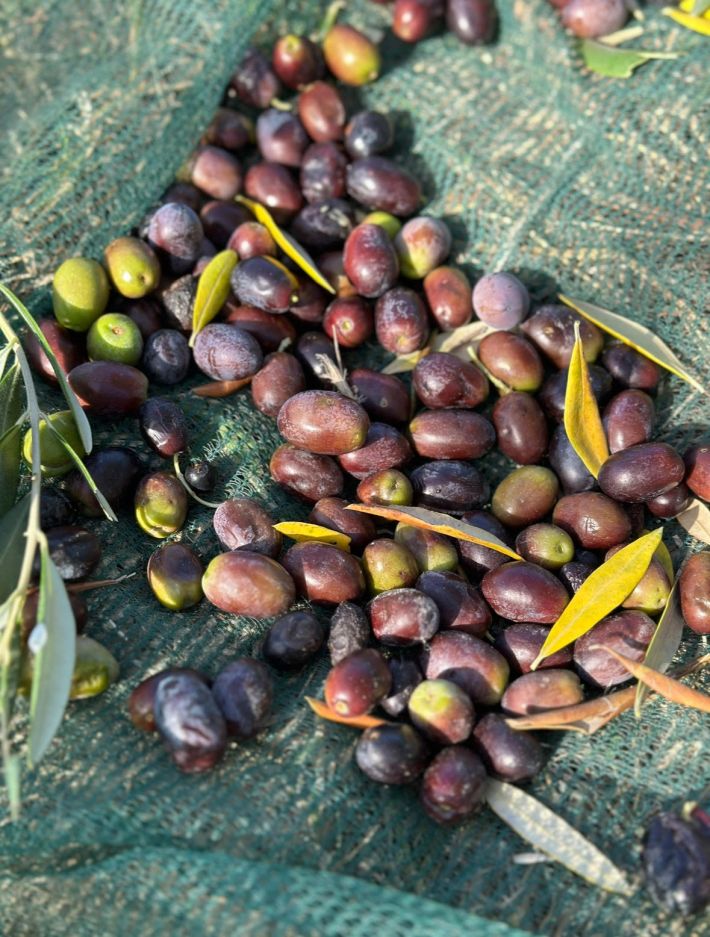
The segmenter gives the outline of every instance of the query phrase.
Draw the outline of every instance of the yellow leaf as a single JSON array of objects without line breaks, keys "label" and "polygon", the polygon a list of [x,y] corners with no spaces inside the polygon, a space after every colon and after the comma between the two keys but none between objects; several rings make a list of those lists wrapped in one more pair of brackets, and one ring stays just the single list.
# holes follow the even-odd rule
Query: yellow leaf
[{"label": "yellow leaf", "polygon": [[192,391],[195,395],[205,398],[221,398],[231,395],[250,383],[252,376],[242,379],[210,382],[193,388]]},{"label": "yellow leaf", "polygon": [[490,548],[515,560],[523,559],[491,533],[447,515],[417,507],[404,507],[396,508],[373,505],[349,504],[347,509],[380,517],[428,530],[457,539],[478,544]]},{"label": "yellow leaf", "polygon": [[636,350],[662,367],[684,380],[702,393],[708,393],[702,385],[684,369],[683,365],[671,349],[649,329],[639,323],[600,307],[559,294],[560,300],[600,328]]},{"label": "yellow leaf", "polygon": [[591,474],[597,479],[601,467],[609,456],[607,442],[596,399],[592,390],[587,363],[584,356],[578,321],[574,323],[575,342],[569,366],[564,409],[564,427],[573,448]]},{"label": "yellow leaf", "polygon": [[701,16],[696,16],[673,7],[667,7],[662,9],[662,13],[672,19],[681,26],[705,36],[710,36],[710,22],[705,15]]},{"label": "yellow leaf", "polygon": [[636,679],[645,683],[654,691],[668,700],[690,708],[694,708],[706,713],[710,713],[710,696],[687,686],[672,677],[662,674],[642,663],[635,661],[607,646],[598,645],[621,663]]},{"label": "yellow leaf", "polygon": [[571,643],[586,633],[596,624],[624,601],[643,577],[662,537],[662,530],[658,529],[639,538],[621,549],[587,578],[550,630],[538,656],[531,666],[533,671],[542,660]]},{"label": "yellow leaf", "polygon": [[[661,541],[653,557],[660,563],[667,575],[670,583],[673,583],[675,576],[673,562],[667,547],[663,541]],[[649,531],[643,531],[643,533],[647,533]]]},{"label": "yellow leaf", "polygon": [[309,542],[314,541],[328,544],[349,553],[351,538],[344,534],[316,524],[294,521],[292,522],[283,522],[273,525],[275,529],[296,542]]},{"label": "yellow leaf", "polygon": [[387,724],[385,720],[368,715],[353,717],[346,717],[338,714],[328,707],[326,703],[311,697],[305,696],[306,701],[315,714],[324,719],[332,722],[347,725],[354,728],[363,729],[371,728]]},{"label": "yellow leaf", "polygon": [[189,343],[192,348],[197,334],[218,315],[228,297],[230,290],[230,276],[237,263],[237,255],[235,251],[227,249],[215,255],[209,261],[199,277],[193,310],[193,328]]},{"label": "yellow leaf", "polygon": [[[708,6],[707,0],[680,0],[678,7],[684,12],[700,16],[710,20],[710,6]],[[701,13],[695,8],[704,8],[703,12]]]},{"label": "yellow leaf", "polygon": [[335,294],[335,290],[329,282],[318,269],[314,261],[301,245],[279,227],[266,207],[257,202],[240,195],[236,195],[235,200],[249,209],[257,220],[266,227],[276,243],[282,251],[320,286],[331,294]]},{"label": "yellow leaf", "polygon": [[693,499],[688,507],[680,514],[676,516],[675,520],[692,536],[699,541],[710,544],[710,508],[698,499]]}]

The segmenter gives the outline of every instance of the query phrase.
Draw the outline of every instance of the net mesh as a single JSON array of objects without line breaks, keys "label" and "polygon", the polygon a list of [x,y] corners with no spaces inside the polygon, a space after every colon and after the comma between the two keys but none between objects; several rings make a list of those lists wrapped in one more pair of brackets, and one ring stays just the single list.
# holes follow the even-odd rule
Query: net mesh
[{"label": "net mesh", "polygon": [[[121,663],[122,680],[102,697],[70,706],[60,742],[25,784],[25,809],[19,822],[2,821],[0,864],[0,931],[14,935],[178,934],[303,935],[515,935],[516,929],[552,935],[709,935],[709,918],[684,923],[661,916],[640,887],[629,901],[600,892],[553,864],[519,865],[513,857],[529,848],[486,810],[460,829],[442,830],[423,817],[412,791],[381,788],[359,774],[351,757],[356,737],[347,730],[317,722],[303,704],[304,693],[320,696],[327,663],[278,679],[273,724],[258,740],[238,747],[207,777],[179,777],[156,740],[137,734],[126,718],[126,695],[143,676],[167,665],[192,665],[214,673],[229,659],[255,650],[267,624],[220,614],[206,603],[186,615],[171,615],[153,600],[142,572],[155,544],[125,516],[118,525],[100,524],[105,557],[96,575],[139,574],[114,589],[90,594],[90,634],[107,645]],[[466,49],[447,34],[406,50],[389,36],[384,42],[385,73],[376,85],[349,97],[395,114],[399,157],[424,180],[431,212],[446,217],[455,235],[455,258],[471,273],[503,267],[520,274],[538,298],[564,291],[642,320],[669,342],[709,385],[707,307],[708,99],[703,40],[650,13],[643,46],[683,53],[676,61],[650,63],[626,83],[588,75],[545,0],[500,0],[501,41],[487,49]],[[125,3],[5,0],[0,15],[2,146],[0,276],[41,314],[47,311],[51,272],[66,255],[98,255],[109,240],[135,226],[163,191],[207,124],[236,61],[255,29],[264,42],[278,30],[312,30],[322,14],[321,2],[267,0],[129,0]],[[544,738],[550,762],[531,790],[635,875],[641,832],[650,813],[700,793],[708,781],[709,725],[704,715],[653,700],[639,723],[628,713],[591,739],[572,734]],[[227,494],[255,495],[286,520],[306,513],[273,485],[263,467],[278,439],[273,423],[252,410],[247,395],[214,402],[197,399],[179,389],[193,432],[193,452],[214,458]],[[662,436],[682,447],[707,432],[708,408],[701,397],[675,380],[659,396]],[[208,511],[193,506],[182,537],[206,558],[217,551]],[[347,18],[377,34],[390,13],[365,1],[351,3]],[[132,424],[98,426],[98,441],[137,441]],[[666,540],[677,557],[688,546],[679,527],[670,524]],[[707,650],[707,638],[684,642],[685,657]]]}]

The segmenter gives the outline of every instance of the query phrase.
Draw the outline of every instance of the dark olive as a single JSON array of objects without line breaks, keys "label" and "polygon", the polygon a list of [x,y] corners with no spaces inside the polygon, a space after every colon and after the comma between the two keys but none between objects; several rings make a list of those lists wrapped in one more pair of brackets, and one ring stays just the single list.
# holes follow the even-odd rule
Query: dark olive
[{"label": "dark olive", "polygon": [[259,411],[273,418],[277,417],[282,405],[291,397],[305,389],[305,378],[298,360],[292,355],[285,352],[275,352],[265,358],[263,366],[253,377],[250,386],[253,401]]},{"label": "dark olive", "polygon": [[291,235],[301,244],[311,250],[320,251],[337,248],[343,244],[356,226],[355,212],[351,204],[340,198],[327,198],[306,205],[293,220],[290,229]]},{"label": "dark olive", "polygon": [[652,399],[644,391],[630,389],[623,391],[612,398],[605,408],[603,421],[609,445],[610,452],[614,453],[638,444],[648,442],[652,436],[655,417],[655,407]]},{"label": "dark olive", "polygon": [[284,314],[270,313],[252,306],[237,305],[229,300],[223,308],[227,311],[223,321],[236,326],[252,335],[257,341],[264,352],[275,352],[281,347],[294,342],[296,338],[296,329],[292,322]]},{"label": "dark olive", "polygon": [[374,322],[373,315],[369,302],[358,296],[351,297],[338,297],[330,303],[325,312],[323,319],[323,328],[326,334],[332,339],[337,338],[339,346],[343,348],[354,348],[361,345],[370,338],[374,329]]},{"label": "dark olive", "polygon": [[394,0],[392,29],[394,34],[403,41],[413,43],[421,42],[434,29],[445,13],[443,0]]},{"label": "dark olive", "polygon": [[680,455],[668,444],[660,442],[651,442],[632,446],[615,453],[608,458],[599,471],[598,482],[600,487],[605,494],[618,501],[631,502],[640,502],[649,500],[670,490],[682,482],[685,474],[685,465]]},{"label": "dark olive", "polygon": [[642,662],[656,627],[652,619],[642,611],[628,610],[614,613],[603,619],[574,643],[574,665],[585,682],[593,686],[608,689],[633,679],[625,666],[604,649],[607,647],[637,662]]},{"label": "dark olive", "polygon": [[239,98],[245,103],[258,108],[264,108],[268,106],[274,97],[278,97],[281,89],[279,80],[273,71],[270,64],[264,55],[256,48],[250,47],[246,51],[239,65],[230,79],[230,84]]},{"label": "dark olive", "polygon": [[196,462],[190,464],[185,471],[185,478],[190,487],[196,491],[202,493],[209,493],[214,489],[217,479],[217,475],[213,465],[209,462],[204,460]]},{"label": "dark olive", "polygon": [[341,660],[357,651],[364,649],[370,642],[372,634],[368,618],[364,611],[358,606],[351,602],[342,602],[337,607],[331,618],[328,640],[328,648],[332,666],[338,664]]},{"label": "dark olive", "polygon": [[402,659],[393,657],[386,660],[392,679],[392,684],[387,696],[379,702],[380,708],[389,715],[395,717],[402,715],[406,711],[409,699],[414,689],[424,679],[419,667],[415,661],[406,658]]},{"label": "dark olive", "polygon": [[[113,509],[117,509],[130,500],[143,467],[140,458],[131,448],[116,446],[96,449],[83,461],[94,482]],[[103,516],[103,510],[84,476],[77,470],[73,470],[66,478],[66,491],[74,502],[79,506],[81,513],[93,517]]]},{"label": "dark olive", "polygon": [[409,428],[415,450],[419,456],[438,459],[467,460],[478,458],[487,453],[495,443],[495,430],[489,420],[480,414],[467,410],[449,409],[421,410],[410,423]]},{"label": "dark olive", "polygon": [[416,583],[415,587],[433,599],[438,609],[441,629],[451,629],[482,637],[486,634],[492,619],[490,610],[477,589],[460,576],[450,571],[431,571],[422,572]]},{"label": "dark olive", "polygon": [[252,738],[266,725],[271,713],[273,690],[271,675],[263,663],[252,658],[244,657],[231,662],[223,668],[217,676],[212,687],[212,694],[224,717],[229,735],[241,740]]},{"label": "dark olive", "polygon": [[387,695],[391,686],[391,675],[383,656],[376,650],[367,648],[361,650],[357,650],[337,662],[327,676],[324,689],[325,701],[330,709],[342,716],[349,717],[361,716],[371,711],[379,701]]},{"label": "dark olive", "polygon": [[151,449],[164,458],[170,458],[177,453],[184,452],[188,444],[188,436],[187,421],[184,413],[178,404],[166,397],[151,397],[141,407],[139,411],[139,418],[141,433]]},{"label": "dark olive", "polygon": [[347,159],[338,145],[331,142],[311,144],[303,155],[300,170],[300,183],[303,194],[306,200],[311,203],[317,202],[331,198],[342,198],[346,193],[346,170],[348,163]]},{"label": "dark olive", "polygon": [[454,682],[468,694],[474,703],[484,706],[494,706],[498,704],[508,683],[509,667],[504,657],[486,642],[472,635],[457,631],[443,631],[434,637],[425,653],[425,674],[428,680],[440,678]]},{"label": "dark olive", "polygon": [[470,282],[463,272],[450,266],[440,266],[426,275],[423,284],[428,306],[438,326],[444,330],[452,330],[468,323],[472,317],[472,290]]},{"label": "dark olive", "polygon": [[552,516],[553,523],[568,532],[581,547],[592,550],[609,548],[627,540],[631,533],[631,524],[628,516],[622,507],[604,494],[597,492],[583,492],[562,497],[555,505]]},{"label": "dark olive", "polygon": [[522,326],[523,331],[554,364],[559,370],[569,367],[575,340],[574,323],[579,324],[584,357],[588,363],[594,362],[602,350],[604,339],[603,334],[599,328],[566,306],[558,305],[547,305],[538,309]]},{"label": "dark olive", "polygon": [[484,716],[477,724],[472,735],[473,745],[491,775],[503,781],[511,783],[521,783],[531,779],[543,769],[544,757],[541,745],[531,733],[516,731],[508,725],[504,717],[496,713],[491,713]]},{"label": "dark olive", "polygon": [[446,825],[465,819],[481,807],[485,802],[487,779],[485,768],[480,758],[474,752],[462,745],[457,745],[444,748],[438,753],[424,773],[420,795],[422,804],[427,815],[438,823]]},{"label": "dark olive", "polygon": [[685,482],[690,490],[700,498],[706,501],[710,501],[710,444],[700,444],[689,448],[684,455],[686,470]]},{"label": "dark olive", "polygon": [[416,469],[410,475],[417,505],[457,515],[462,514],[484,504],[489,498],[489,486],[478,470],[468,462],[452,460],[430,461]]},{"label": "dark olive", "polygon": [[559,479],[565,494],[573,494],[591,490],[596,486],[596,480],[586,467],[570,442],[563,424],[560,423],[553,431],[549,446],[548,457],[551,466]]},{"label": "dark olive", "polygon": [[68,380],[82,406],[88,410],[91,415],[102,417],[117,417],[135,413],[147,397],[148,381],[145,375],[135,367],[115,362],[103,361],[91,361],[77,366],[69,373]]},{"label": "dark olive", "polygon": [[657,386],[661,376],[661,370],[658,365],[626,344],[618,342],[607,345],[602,354],[602,362],[604,366],[618,383],[629,387],[652,392]]},{"label": "dark olive", "polygon": [[[293,273],[275,258],[264,255],[249,258],[238,263],[231,275],[232,289],[242,304],[249,305],[274,313],[285,312],[299,300],[298,283]],[[209,325],[197,336],[204,334]]]},{"label": "dark olive", "polygon": [[549,437],[547,422],[544,414],[534,397],[527,393],[514,391],[499,398],[494,405],[491,418],[496,431],[498,446],[502,453],[522,465],[538,464],[547,450]]},{"label": "dark olive", "polygon": [[429,759],[429,750],[425,742],[412,726],[405,724],[387,724],[368,729],[361,736],[356,749],[356,761],[359,768],[370,779],[383,784],[406,784],[417,778],[423,773]]},{"label": "dark olive", "polygon": [[[547,378],[541,388],[538,399],[544,410],[551,418],[558,422],[563,420],[568,373],[566,369],[554,374]],[[609,373],[602,367],[593,364],[588,367],[589,375],[592,391],[598,403],[603,403],[610,393],[612,388],[612,382]]]},{"label": "dark olive", "polygon": [[487,572],[483,578],[481,585],[484,598],[496,614],[511,621],[550,624],[555,623],[570,600],[564,585],[549,571],[533,563],[513,561]]},{"label": "dark olive", "polygon": [[695,632],[702,635],[710,634],[710,551],[703,551],[692,556],[687,560],[681,571],[679,579],[679,591],[682,613],[687,625]]},{"label": "dark olive", "polygon": [[141,360],[141,367],[150,380],[160,384],[169,385],[180,383],[187,375],[190,366],[191,356],[187,340],[183,334],[176,329],[165,329],[159,328],[146,339]]},{"label": "dark olive", "polygon": [[[458,545],[464,569],[475,578],[481,578],[488,570],[497,568],[510,560],[505,554],[488,547],[461,540]],[[511,546],[510,536],[499,520],[487,511],[480,510],[468,511],[461,516],[463,521],[494,535],[505,544]]]},{"label": "dark olive", "polygon": [[299,116],[312,140],[318,143],[322,143],[342,140],[346,118],[346,110],[341,96],[336,87],[326,82],[318,80],[302,91],[298,97],[297,107]]},{"label": "dark olive", "polygon": [[583,689],[578,676],[568,670],[549,668],[526,673],[514,680],[505,692],[501,701],[501,707],[505,713],[512,715],[527,715],[579,704],[583,699]]},{"label": "dark olive", "polygon": [[379,593],[367,607],[374,636],[384,645],[405,646],[425,642],[431,639],[439,628],[439,613],[435,602],[428,596],[414,588],[399,588]]},{"label": "dark olive", "polygon": [[356,368],[349,375],[350,384],[359,399],[361,404],[372,419],[395,425],[400,425],[409,419],[410,402],[406,386],[398,377],[363,368]]},{"label": "dark olive", "polygon": [[421,189],[418,181],[407,170],[382,156],[376,155],[355,160],[347,169],[347,188],[349,196],[369,209],[385,211],[399,217],[406,217],[416,213],[421,203]]},{"label": "dark olive", "polygon": [[340,532],[349,537],[351,550],[355,552],[361,552],[369,542],[375,539],[376,529],[373,519],[362,513],[347,510],[348,501],[337,497],[325,497],[318,500],[311,511],[308,518],[309,522]]},{"label": "dark olive", "polygon": [[278,163],[262,162],[250,167],[245,176],[245,191],[248,197],[266,206],[278,224],[287,224],[303,205],[303,197],[293,174],[289,168]]},{"label": "dark olive", "polygon": [[534,392],[541,387],[544,375],[542,362],[534,346],[524,337],[515,333],[500,331],[495,331],[485,336],[479,345],[478,356],[481,362],[489,372],[513,390]]},{"label": "dark olive", "polygon": [[273,520],[266,510],[255,500],[243,497],[227,500],[220,504],[213,516],[213,526],[220,544],[227,550],[246,550],[276,558],[280,552],[282,544],[282,536],[273,526]]},{"label": "dark olive", "polygon": [[[513,673],[518,674],[530,672],[532,663],[536,660],[550,630],[548,626],[534,623],[514,623],[506,626],[496,637],[495,646],[507,660]],[[572,664],[572,648],[568,646],[543,659],[538,665],[538,669],[551,668],[562,668]]]},{"label": "dark olive", "polygon": [[99,540],[93,532],[77,526],[68,525],[51,528],[45,531],[50,555],[62,579],[71,580],[85,579],[97,565],[101,557],[101,546]]},{"label": "dark olive", "polygon": [[187,668],[169,668],[158,672],[146,678],[134,687],[129,697],[127,705],[129,716],[133,725],[140,730],[148,732],[157,732],[154,715],[155,697],[159,683],[167,676],[183,673],[187,673],[208,684],[207,678],[197,671]]},{"label": "dark olive", "polygon": [[166,674],[159,682],[155,691],[154,714],[155,726],[162,737],[175,764],[185,773],[199,773],[211,769],[223,756],[226,746],[226,727],[224,719],[209,689],[201,678],[187,671]]},{"label": "dark olive", "polygon": [[418,362],[413,371],[413,382],[416,393],[424,406],[430,409],[450,408],[474,408],[485,400],[489,392],[489,382],[480,369],[471,363],[462,361],[453,354],[443,353],[431,353]]},{"label": "dark olive", "polygon": [[348,123],[345,129],[345,148],[352,159],[366,158],[389,150],[394,143],[394,132],[391,120],[386,114],[375,111],[362,111],[355,114]]},{"label": "dark olive", "polygon": [[[87,360],[86,351],[80,334],[62,327],[55,319],[46,318],[39,321],[38,325],[44,337],[63,371],[67,373]],[[28,359],[34,370],[49,384],[56,385],[58,380],[50,362],[39,341],[32,333],[28,333],[24,338],[23,342]]]},{"label": "dark olive", "polygon": [[359,294],[372,299],[378,297],[395,286],[399,273],[399,261],[392,241],[381,225],[364,223],[354,228],[347,238],[343,251],[343,264],[345,273]]},{"label": "dark olive", "polygon": [[302,392],[292,397],[282,406],[277,419],[279,432],[292,444],[314,453],[326,455],[340,455],[359,448],[365,443],[370,422],[365,411],[357,402],[334,391],[312,390]]},{"label": "dark olive", "polygon": [[378,298],[375,309],[375,328],[378,341],[386,350],[396,354],[407,354],[424,347],[429,333],[429,327],[426,310],[420,297],[412,290],[402,287],[396,287],[387,291]]},{"label": "dark olive", "polygon": [[384,423],[372,423],[369,427],[364,443],[358,449],[342,454],[338,458],[341,467],[356,479],[361,480],[377,472],[392,468],[399,468],[412,459],[412,450],[405,437],[394,428]]},{"label": "dark olive", "polygon": [[262,647],[262,653],[266,661],[277,670],[288,671],[300,669],[317,655],[325,642],[326,636],[326,629],[313,613],[306,611],[295,611],[279,618],[273,623],[266,635]]},{"label": "dark olive", "polygon": [[215,381],[224,381],[239,380],[251,376],[257,372],[261,366],[263,359],[262,351],[254,337],[246,331],[234,325],[212,322],[205,326],[196,336],[193,351],[195,362],[202,372]]},{"label": "dark olive", "polygon": [[495,35],[498,19],[496,9],[492,0],[449,0],[446,10],[446,22],[449,30],[455,34],[459,40],[468,45],[477,45],[489,42]]},{"label": "dark olive", "polygon": [[272,479],[291,493],[307,501],[316,502],[323,498],[336,497],[341,494],[344,482],[343,473],[335,460],[328,456],[310,453],[289,444],[284,444],[276,449],[271,458],[269,468]]}]

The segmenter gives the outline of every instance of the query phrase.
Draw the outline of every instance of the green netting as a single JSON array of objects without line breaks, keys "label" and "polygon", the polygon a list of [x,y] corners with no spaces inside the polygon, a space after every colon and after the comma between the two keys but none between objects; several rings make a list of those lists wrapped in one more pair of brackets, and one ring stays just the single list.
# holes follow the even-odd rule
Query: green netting
[{"label": "green netting", "polygon": [[[598,892],[553,864],[515,865],[513,857],[529,848],[486,811],[462,828],[444,831],[424,818],[411,791],[383,789],[366,781],[352,764],[353,734],[315,720],[302,703],[304,692],[319,696],[326,664],[279,680],[272,731],[230,753],[218,770],[203,778],[178,776],[157,741],[137,734],[125,716],[125,698],[138,679],[168,664],[191,664],[214,673],[228,658],[254,650],[266,623],[218,614],[205,603],[195,612],[177,616],[157,607],[141,574],[116,589],[91,595],[91,634],[106,644],[121,662],[122,680],[104,696],[72,706],[59,738],[41,768],[26,780],[23,818],[1,824],[0,930],[7,935],[348,935],[512,935],[520,931],[566,935],[709,935],[710,921],[670,922],[639,891],[628,901]],[[456,256],[472,273],[504,266],[519,273],[541,296],[557,288],[645,321],[668,341],[709,385],[707,295],[708,115],[707,44],[652,12],[643,45],[682,52],[678,61],[651,63],[627,83],[589,76],[545,0],[498,0],[503,24],[497,46],[468,50],[447,34],[409,50],[385,39],[385,76],[360,99],[396,113],[400,157],[424,178],[432,212],[446,216],[456,236]],[[157,199],[204,128],[239,55],[256,28],[313,29],[324,5],[314,0],[168,0],[82,0],[5,0],[0,9],[2,162],[0,275],[40,313],[47,310],[47,284],[56,265],[68,254],[99,254],[108,240],[132,228]],[[594,737],[548,737],[549,766],[531,790],[635,874],[641,831],[650,812],[701,792],[708,779],[710,728],[702,714],[653,701],[639,724],[630,713]],[[198,452],[214,457],[228,492],[258,496],[285,517],[304,514],[270,482],[263,464],[278,440],[273,424],[252,410],[247,397],[198,402],[181,389]],[[664,436],[680,446],[706,433],[709,409],[700,397],[674,381],[659,398]],[[141,571],[155,545],[125,517],[116,527],[100,524],[106,553],[98,575]],[[205,556],[217,550],[208,513],[193,508],[183,536]],[[355,2],[347,16],[376,32],[386,24],[386,8]],[[136,439],[133,424],[100,426],[99,441]],[[678,556],[687,545],[679,528],[670,526],[668,543]],[[686,656],[707,648],[706,638],[686,641]]]}]

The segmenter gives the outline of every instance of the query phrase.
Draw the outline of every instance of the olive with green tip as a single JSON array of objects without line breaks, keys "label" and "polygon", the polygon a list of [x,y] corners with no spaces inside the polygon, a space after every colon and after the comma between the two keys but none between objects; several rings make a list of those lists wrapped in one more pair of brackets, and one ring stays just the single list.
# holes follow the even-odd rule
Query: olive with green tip
[{"label": "olive with green tip", "polygon": [[328,68],[337,79],[348,85],[359,86],[375,81],[379,75],[381,64],[380,55],[376,45],[360,31],[348,24],[336,24],[328,32],[323,41],[323,52]]},{"label": "olive with green tip", "polygon": [[469,697],[457,684],[445,679],[426,679],[417,685],[411,694],[408,705],[409,716],[416,728],[433,741],[439,744],[454,744],[465,741],[471,734],[475,717],[474,707]]},{"label": "olive with green tip", "polygon": [[115,289],[123,296],[133,299],[141,298],[156,288],[160,279],[160,264],[154,251],[146,242],[134,237],[119,237],[110,243],[105,251],[104,256],[110,279]]},{"label": "olive with green tip", "polygon": [[411,505],[413,498],[413,487],[407,476],[397,469],[387,469],[375,473],[362,480],[357,487],[357,497],[363,504],[406,506]]},{"label": "olive with green tip", "polygon": [[201,600],[203,593],[201,582],[203,573],[202,564],[193,550],[184,543],[170,543],[162,546],[152,554],[148,562],[147,571],[148,582],[154,594],[160,603],[172,611],[179,611],[194,606]]},{"label": "olive with green tip", "polygon": [[135,495],[135,516],[140,528],[153,537],[158,538],[166,537],[180,530],[184,524],[187,515],[188,503],[186,491],[180,482],[176,477],[165,472],[156,472],[146,476],[139,482]]},{"label": "olive with green tip", "polygon": [[[41,466],[42,474],[46,477],[53,477],[66,474],[73,468],[74,462],[63,445],[54,434],[50,426],[64,438],[78,456],[82,459],[86,454],[74,416],[70,409],[49,414],[49,427],[44,419],[39,422],[39,441],[42,462]],[[23,448],[23,455],[26,462],[31,466],[33,450],[32,431],[28,430],[24,437]]]},{"label": "olive with green tip", "polygon": [[419,570],[415,557],[407,547],[393,540],[381,539],[374,541],[365,548],[362,559],[364,575],[370,593],[374,595],[395,589],[412,587],[418,578]]},{"label": "olive with green tip", "polygon": [[102,315],[91,325],[87,337],[87,350],[91,360],[99,360],[114,361],[130,365],[136,365],[140,360],[143,349],[143,340],[139,329],[135,322],[128,316],[120,313],[107,313]]},{"label": "olive with green tip", "polygon": [[396,217],[388,212],[378,210],[369,213],[362,219],[362,224],[371,224],[378,225],[384,229],[389,237],[393,240],[402,228],[402,222]]},{"label": "olive with green tip", "polygon": [[405,545],[413,554],[421,572],[454,570],[457,566],[459,561],[457,549],[453,540],[435,532],[419,528],[400,522],[395,531],[395,541]]},{"label": "olive with green tip", "polygon": [[556,476],[551,470],[541,466],[525,465],[514,470],[501,482],[493,493],[491,504],[492,513],[503,524],[513,527],[523,527],[539,521],[551,512],[556,503],[559,491],[559,484]]},{"label": "olive with green tip", "polygon": [[110,651],[97,641],[82,634],[76,641],[75,663],[72,678],[69,699],[74,700],[89,698],[98,695],[103,692],[118,679],[119,671],[119,666],[117,661]]},{"label": "olive with green tip", "polygon": [[572,539],[567,532],[552,524],[542,523],[536,523],[524,529],[517,537],[515,543],[515,551],[526,560],[551,570],[557,570],[573,559],[575,549]]},{"label": "olive with green tip", "polygon": [[64,261],[54,274],[52,285],[52,300],[55,317],[62,326],[73,331],[85,332],[103,312],[108,301],[109,291],[109,282],[104,268],[96,261],[88,258],[76,257]]}]

